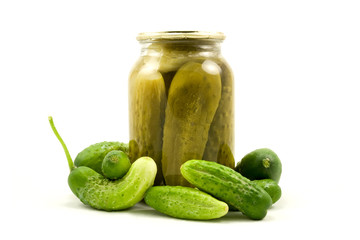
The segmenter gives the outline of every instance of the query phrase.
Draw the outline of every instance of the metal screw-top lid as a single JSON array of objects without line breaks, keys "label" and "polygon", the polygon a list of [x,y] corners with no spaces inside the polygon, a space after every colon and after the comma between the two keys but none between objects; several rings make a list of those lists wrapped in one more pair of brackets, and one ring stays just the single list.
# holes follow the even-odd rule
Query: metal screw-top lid
[{"label": "metal screw-top lid", "polygon": [[139,41],[149,41],[170,40],[185,40],[187,39],[192,40],[190,39],[199,40],[223,40],[225,39],[225,35],[221,32],[216,32],[196,31],[164,31],[160,32],[149,32],[139,33],[136,39]]}]

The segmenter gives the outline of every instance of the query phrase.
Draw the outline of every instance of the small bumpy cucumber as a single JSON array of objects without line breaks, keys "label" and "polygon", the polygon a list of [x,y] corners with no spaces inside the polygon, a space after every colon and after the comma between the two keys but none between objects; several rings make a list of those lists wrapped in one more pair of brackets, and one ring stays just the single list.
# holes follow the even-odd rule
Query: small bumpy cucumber
[{"label": "small bumpy cucumber", "polygon": [[109,211],[126,209],[133,206],[138,202],[143,199],[145,192],[153,185],[157,170],[154,160],[148,157],[140,158],[134,162],[125,176],[121,179],[113,181],[106,178],[91,168],[85,166],[75,167],[72,159],[66,145],[55,127],[52,117],[49,115],[49,123],[55,135],[61,144],[65,153],[70,171],[68,178],[68,184],[71,190],[84,204],[89,205],[94,208]]},{"label": "small bumpy cucumber", "polygon": [[206,60],[203,64],[191,61],[186,63],[178,70],[173,79],[169,89],[168,102],[166,107],[165,116],[162,159],[162,166],[165,179],[166,185],[181,185],[185,186],[190,184],[181,176],[180,167],[185,161],[192,159],[201,159],[203,155],[208,137],[208,132],[220,100],[221,94],[221,84],[220,71],[217,65],[210,60]]},{"label": "small bumpy cucumber", "polygon": [[272,204],[276,203],[280,198],[282,194],[281,188],[280,187],[274,180],[270,179],[263,179],[259,180],[253,180],[252,182],[263,188],[270,196],[272,199]]},{"label": "small bumpy cucumber", "polygon": [[113,150],[106,155],[102,163],[102,171],[103,175],[109,179],[115,180],[121,178],[127,173],[131,166],[131,164],[129,158],[123,151],[117,150]]},{"label": "small bumpy cucumber", "polygon": [[143,156],[148,156],[154,159],[158,167],[158,171],[155,183],[157,185],[161,184],[163,180],[161,168],[162,146],[163,128],[165,113],[166,96],[164,79],[160,73],[154,69],[144,67],[136,76],[134,80],[135,88],[134,92],[132,109],[130,115],[131,113],[130,139],[136,143],[138,148],[138,153],[134,155]]},{"label": "small bumpy cucumber", "polygon": [[111,151],[116,150],[120,150],[128,154],[129,150],[129,145],[124,143],[116,142],[109,142],[103,141],[105,142],[100,142],[92,145],[86,148],[79,153],[78,154],[74,161],[74,165],[77,167],[84,166],[91,168],[100,174],[102,174],[102,172],[101,168],[103,160],[107,154]]},{"label": "small bumpy cucumber", "polygon": [[192,184],[201,190],[206,192],[234,207],[250,218],[258,220],[263,219],[267,213],[267,209],[271,206],[272,202],[271,198],[266,191],[232,169],[217,163],[203,160],[190,160],[183,164],[181,168],[181,172],[185,178],[187,180]]},{"label": "small bumpy cucumber", "polygon": [[112,181],[99,174],[92,169],[87,167],[79,167],[72,170],[68,178],[68,184],[73,193],[85,204],[97,209],[109,211],[120,210],[130,208],[143,199],[145,192],[153,185],[157,169],[154,160],[148,157],[142,157],[134,162],[126,175],[121,179]]},{"label": "small bumpy cucumber", "polygon": [[214,198],[208,194],[194,188],[178,186],[157,186],[149,189],[146,194],[144,199],[146,204],[167,215],[177,218],[199,220],[205,220],[219,218],[223,216],[228,212],[228,208],[227,204]]}]

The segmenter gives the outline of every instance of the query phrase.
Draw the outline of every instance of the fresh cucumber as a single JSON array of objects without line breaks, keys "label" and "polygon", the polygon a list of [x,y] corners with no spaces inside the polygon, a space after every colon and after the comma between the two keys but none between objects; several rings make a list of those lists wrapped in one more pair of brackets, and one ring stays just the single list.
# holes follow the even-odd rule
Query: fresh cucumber
[{"label": "fresh cucumber", "polygon": [[263,179],[259,180],[253,180],[252,182],[263,188],[270,196],[272,199],[272,204],[273,204],[279,200],[282,194],[281,188],[280,187],[274,180],[270,179]]},{"label": "fresh cucumber", "polygon": [[260,148],[262,149],[257,149],[245,155],[241,160],[236,166],[235,170],[245,177],[251,180],[269,179],[273,179],[277,183],[279,182],[282,171],[282,164],[279,158],[275,152],[270,149],[266,148]]},{"label": "fresh cucumber", "polygon": [[179,186],[157,186],[149,189],[146,194],[144,199],[146,204],[163,213],[172,217],[186,219],[203,220],[219,218],[223,216],[228,212],[228,208],[227,204],[214,198],[208,194],[194,188]]},{"label": "fresh cucumber", "polygon": [[129,145],[124,143],[118,142],[111,142],[103,141],[105,142],[101,142],[91,145],[80,152],[76,157],[74,161],[74,165],[77,167],[84,166],[91,168],[97,172],[101,174],[102,174],[102,170],[101,169],[103,160],[108,153],[114,150],[120,150],[128,154],[129,150]]},{"label": "fresh cucumber", "polygon": [[264,218],[267,213],[267,209],[271,206],[272,202],[271,198],[266,191],[232,169],[217,163],[203,160],[191,160],[184,163],[181,168],[181,172],[185,179],[195,186],[199,189],[208,193],[220,200],[224,201],[231,206],[237,209],[245,215],[252,219],[259,220]]}]

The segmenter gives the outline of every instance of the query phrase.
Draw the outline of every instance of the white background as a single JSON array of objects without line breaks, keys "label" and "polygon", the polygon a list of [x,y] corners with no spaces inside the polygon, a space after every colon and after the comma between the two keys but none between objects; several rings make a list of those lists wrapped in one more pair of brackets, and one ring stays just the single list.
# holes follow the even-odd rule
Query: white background
[{"label": "white background", "polygon": [[[34,238],[39,239],[141,239],[182,239],[186,238],[219,239],[309,239],[330,237],[346,239],[358,239],[359,214],[360,120],[359,108],[360,98],[360,1],[306,1],[194,1],[76,1],[10,1],[2,0],[0,4],[0,116],[1,176],[1,231],[2,239]],[[236,162],[249,152],[259,147],[268,147],[276,151],[283,163],[283,174],[280,182],[283,192],[282,199],[270,209],[263,221],[251,221],[235,212],[219,220],[202,222],[178,220],[163,215],[141,204],[127,211],[109,213],[95,210],[85,206],[73,196],[67,185],[68,166],[62,148],[52,133],[48,121],[48,114],[52,116],[73,157],[87,145],[106,140],[128,141],[127,77],[132,66],[138,57],[140,49],[135,38],[138,32],[163,30],[203,30],[224,32],[227,37],[223,44],[223,54],[230,64],[235,74],[236,108]]]}]

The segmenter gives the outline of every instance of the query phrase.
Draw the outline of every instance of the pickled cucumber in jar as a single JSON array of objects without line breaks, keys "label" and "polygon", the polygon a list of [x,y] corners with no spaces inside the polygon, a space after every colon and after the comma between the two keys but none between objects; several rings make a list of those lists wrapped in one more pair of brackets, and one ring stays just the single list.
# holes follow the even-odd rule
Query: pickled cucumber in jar
[{"label": "pickled cucumber in jar", "polygon": [[233,154],[234,142],[234,103],[233,80],[233,75],[227,63],[223,60],[222,62],[217,61],[221,68],[221,75],[222,83],[221,98],[220,102],[209,131],[209,137],[203,158],[205,160],[217,162],[224,165],[234,169],[235,167],[235,162]]},{"label": "pickled cucumber in jar", "polygon": [[165,106],[166,102],[165,95],[165,84],[161,74],[157,71],[150,67],[145,66],[133,76],[133,79],[130,87],[133,91],[131,95],[130,104],[131,111],[130,112],[130,133],[131,139],[129,145],[129,149],[131,161],[134,162],[138,157],[147,156],[153,158],[157,165],[157,175],[155,179],[155,184],[159,185],[163,184],[163,178],[161,168],[162,146],[162,131],[164,120]]},{"label": "pickled cucumber in jar", "polygon": [[220,54],[220,43],[223,39],[223,35],[214,35],[195,32],[163,32],[149,35],[138,39],[142,45],[142,55],[130,75],[129,82],[130,155],[132,161],[142,156],[150,156],[156,161],[158,168],[158,175],[154,185],[178,185],[189,186],[190,184],[181,176],[180,169],[181,164],[192,159],[202,159],[216,162],[234,168],[235,164],[233,154],[234,141],[233,78],[230,68]]},{"label": "pickled cucumber in jar", "polygon": [[195,159],[202,159],[208,138],[208,133],[216,111],[218,107],[221,95],[221,83],[220,70],[216,64],[209,60],[207,60],[202,63],[193,62],[191,61],[185,64],[178,70],[173,79],[170,86],[167,105],[166,107],[164,129],[163,144],[162,167],[165,174],[165,181],[167,185],[188,185],[187,181],[182,177],[180,170],[181,165],[188,160]]}]

